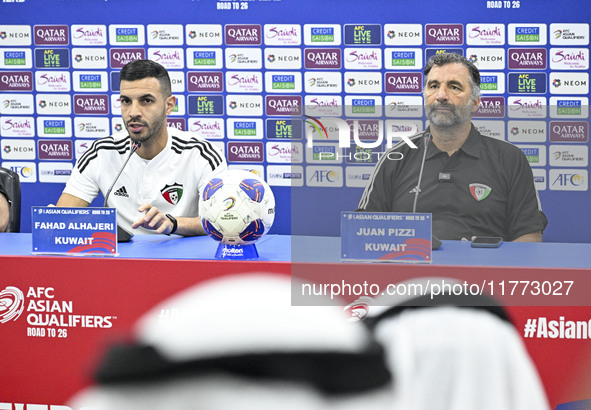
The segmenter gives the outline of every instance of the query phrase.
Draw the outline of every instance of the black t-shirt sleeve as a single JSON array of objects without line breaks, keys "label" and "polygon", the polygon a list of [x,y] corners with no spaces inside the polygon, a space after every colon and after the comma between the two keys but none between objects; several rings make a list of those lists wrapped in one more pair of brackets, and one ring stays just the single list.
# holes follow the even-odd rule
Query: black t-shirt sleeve
[{"label": "black t-shirt sleeve", "polygon": [[505,231],[508,236],[505,240],[512,241],[523,235],[544,230],[548,222],[546,216],[542,211],[537,191],[534,184],[533,174],[530,166],[524,154],[519,150],[514,150],[509,161],[505,165],[513,168],[512,173],[513,178],[508,181],[507,213],[507,218]]}]

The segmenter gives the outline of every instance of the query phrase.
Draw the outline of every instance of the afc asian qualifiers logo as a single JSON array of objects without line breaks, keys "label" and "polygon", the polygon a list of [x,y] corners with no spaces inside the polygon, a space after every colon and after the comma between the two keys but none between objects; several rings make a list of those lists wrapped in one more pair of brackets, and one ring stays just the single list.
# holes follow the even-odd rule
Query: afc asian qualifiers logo
[{"label": "afc asian qualifiers logo", "polygon": [[183,185],[179,184],[175,182],[173,185],[166,185],[161,191],[163,198],[168,202],[173,205],[175,205],[181,200],[183,192]]},{"label": "afc asian qualifiers logo", "polygon": [[11,321],[16,321],[22,313],[24,309],[24,296],[21,290],[15,287],[7,286],[4,290],[0,291],[0,323],[5,323]]}]

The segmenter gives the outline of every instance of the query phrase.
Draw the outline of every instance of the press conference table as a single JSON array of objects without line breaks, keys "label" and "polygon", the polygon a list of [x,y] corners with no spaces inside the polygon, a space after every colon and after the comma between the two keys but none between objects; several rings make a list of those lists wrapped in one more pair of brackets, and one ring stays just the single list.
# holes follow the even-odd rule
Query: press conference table
[{"label": "press conference table", "polygon": [[[72,394],[90,382],[90,369],[105,345],[115,338],[128,337],[136,320],[153,306],[174,294],[207,279],[236,273],[257,272],[296,276],[319,282],[349,281],[354,284],[366,280],[385,284],[423,277],[442,277],[478,283],[539,280],[549,283],[566,280],[574,281],[569,297],[516,297],[500,300],[510,305],[509,311],[520,333],[527,320],[542,316],[549,319],[564,317],[568,320],[587,321],[591,319],[591,244],[535,243],[503,243],[499,249],[473,249],[469,242],[445,241],[440,249],[433,252],[433,264],[340,263],[340,238],[267,235],[256,244],[260,258],[250,261],[219,261],[214,258],[217,243],[207,237],[184,238],[176,236],[136,235],[132,242],[119,244],[119,255],[114,257],[59,256],[31,255],[32,234],[0,233],[0,298],[8,287],[20,289],[24,298],[24,311],[16,320],[0,323],[3,345],[1,351],[3,371],[0,377],[0,403],[44,403],[50,405],[63,405]],[[548,392],[552,405],[589,398],[587,381],[591,375],[591,347],[588,340],[540,339],[523,339],[539,370]],[[85,323],[71,322],[73,316],[98,318]],[[60,311],[60,306],[69,306],[71,311]],[[356,299],[345,297],[345,304]]]},{"label": "press conference table", "polygon": [[[591,268],[591,244],[569,243],[503,243],[498,249],[470,248],[470,242],[452,241],[443,241],[442,248],[433,252],[433,265],[479,266],[549,267],[564,268]],[[152,259],[203,260],[216,260],[214,256],[218,243],[205,236],[185,238],[177,236],[151,235],[136,235],[130,243],[119,243],[119,255],[113,259],[127,259],[131,258]],[[340,263],[340,238],[336,237],[290,236],[284,235],[266,235],[256,244],[260,257],[253,262],[269,261],[280,262],[298,261],[303,262]],[[0,233],[0,255],[13,256],[31,256],[31,234],[22,233]]]}]

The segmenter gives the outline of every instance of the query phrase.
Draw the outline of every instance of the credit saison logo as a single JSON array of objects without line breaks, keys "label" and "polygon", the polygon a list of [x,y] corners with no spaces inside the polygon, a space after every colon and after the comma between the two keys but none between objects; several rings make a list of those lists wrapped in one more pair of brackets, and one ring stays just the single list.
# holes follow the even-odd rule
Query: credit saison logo
[{"label": "credit saison logo", "polygon": [[562,99],[556,99],[555,102],[557,115],[572,116],[578,116],[582,115],[582,100],[576,100],[568,99],[570,100]]},{"label": "credit saison logo", "polygon": [[515,29],[515,42],[540,42],[540,27],[531,27],[517,26]]},{"label": "credit saison logo", "polygon": [[216,55],[215,51],[194,51],[192,56],[193,60],[193,65],[198,66],[214,66],[217,64],[216,59]]},{"label": "credit saison logo", "polygon": [[65,120],[43,120],[42,127],[43,125],[43,133],[47,135],[64,135],[66,132],[66,124]]},{"label": "credit saison logo", "polygon": [[24,66],[27,64],[26,53],[23,49],[23,51],[3,51],[3,64],[5,67],[16,66]]},{"label": "credit saison logo", "polygon": [[137,43],[139,39],[138,28],[130,27],[119,27],[115,29],[115,41],[118,43]]},{"label": "credit saison logo", "polygon": [[313,43],[320,43],[335,42],[335,28],[331,27],[310,27],[310,41]]}]

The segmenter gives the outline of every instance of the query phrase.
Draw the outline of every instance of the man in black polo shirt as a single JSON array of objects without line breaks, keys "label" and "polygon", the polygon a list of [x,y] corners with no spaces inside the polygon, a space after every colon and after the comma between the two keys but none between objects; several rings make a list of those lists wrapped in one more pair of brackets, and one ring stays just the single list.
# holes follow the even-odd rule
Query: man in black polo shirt
[{"label": "man in black polo shirt", "polygon": [[8,197],[0,181],[0,232],[5,232],[8,225],[9,219],[10,205],[8,201]]},{"label": "man in black polo shirt", "polygon": [[[390,150],[403,153],[403,160],[391,160],[386,153],[378,163],[359,203],[359,209],[376,212],[425,212],[433,214],[433,234],[440,239],[454,240],[469,239],[475,236],[498,236],[507,241],[541,241],[547,220],[541,209],[530,166],[522,151],[510,143],[481,135],[471,123],[471,116],[478,109],[480,101],[480,76],[478,70],[470,61],[455,53],[438,54],[429,60],[424,70],[425,80],[425,110],[431,124],[426,131],[411,139],[419,147],[415,150],[402,143],[395,146]],[[415,195],[423,158],[424,166],[418,197],[415,204]]]}]

